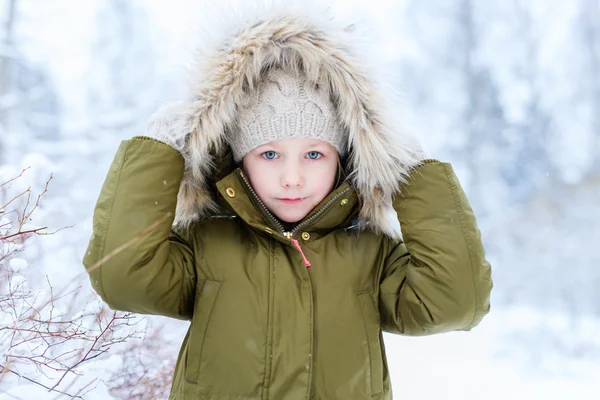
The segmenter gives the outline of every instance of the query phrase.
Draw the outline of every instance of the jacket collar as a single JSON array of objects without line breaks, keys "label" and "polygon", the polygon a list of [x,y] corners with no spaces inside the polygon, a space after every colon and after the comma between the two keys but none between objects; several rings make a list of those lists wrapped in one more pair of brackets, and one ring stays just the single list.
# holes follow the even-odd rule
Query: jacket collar
[{"label": "jacket collar", "polygon": [[320,202],[302,221],[298,222],[292,231],[286,232],[281,224],[262,203],[248,182],[241,168],[238,168],[217,182],[216,187],[221,196],[234,213],[238,216],[247,224],[280,240],[289,242],[290,238],[299,238],[304,233],[308,233],[313,240],[320,237],[337,228],[350,228],[358,213],[358,196],[355,188],[346,181],[342,183]]}]

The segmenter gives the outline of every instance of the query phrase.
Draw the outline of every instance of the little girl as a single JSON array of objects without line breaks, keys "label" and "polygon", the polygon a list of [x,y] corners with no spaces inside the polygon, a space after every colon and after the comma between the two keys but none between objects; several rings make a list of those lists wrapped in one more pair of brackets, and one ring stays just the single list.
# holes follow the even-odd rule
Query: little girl
[{"label": "little girl", "polygon": [[393,398],[381,331],[407,335],[425,335],[474,328],[488,311],[492,279],[473,212],[450,164],[424,158],[413,140],[399,134],[391,122],[393,114],[365,64],[358,63],[360,53],[352,50],[351,29],[338,29],[330,20],[285,12],[247,22],[198,64],[192,98],[162,109],[154,118],[147,136],[138,136],[122,142],[105,181],[95,209],[93,233],[84,261],[95,289],[112,309],[168,316],[192,321],[176,362],[170,399],[286,399],[348,400]]}]

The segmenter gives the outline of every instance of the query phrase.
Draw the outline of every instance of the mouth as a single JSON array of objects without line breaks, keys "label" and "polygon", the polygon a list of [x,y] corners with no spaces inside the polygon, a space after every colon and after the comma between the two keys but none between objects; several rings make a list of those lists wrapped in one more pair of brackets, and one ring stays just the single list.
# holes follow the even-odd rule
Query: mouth
[{"label": "mouth", "polygon": [[279,200],[286,204],[295,204],[299,203],[305,199],[306,198],[280,198]]}]

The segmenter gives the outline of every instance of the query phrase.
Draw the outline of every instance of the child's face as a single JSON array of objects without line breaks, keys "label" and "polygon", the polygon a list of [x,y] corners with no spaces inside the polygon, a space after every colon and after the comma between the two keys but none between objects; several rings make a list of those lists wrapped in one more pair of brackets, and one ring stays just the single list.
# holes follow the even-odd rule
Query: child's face
[{"label": "child's face", "polygon": [[337,170],[338,162],[338,154],[336,149],[328,143],[320,140],[303,138],[291,138],[280,140],[263,145],[256,148],[243,157],[243,167],[250,180],[252,186],[261,200],[274,215],[286,222],[297,222],[301,220],[332,191]]}]

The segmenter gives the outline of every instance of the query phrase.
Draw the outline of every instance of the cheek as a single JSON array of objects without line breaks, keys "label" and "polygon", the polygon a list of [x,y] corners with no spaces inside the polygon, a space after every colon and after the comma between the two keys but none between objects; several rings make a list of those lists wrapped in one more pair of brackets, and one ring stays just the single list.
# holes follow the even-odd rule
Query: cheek
[{"label": "cheek", "polygon": [[269,168],[268,163],[254,162],[248,162],[244,167],[244,169],[249,178],[251,184],[253,188],[262,199],[263,195],[268,193],[268,189],[273,186],[273,180],[275,179],[273,176],[273,168]]},{"label": "cheek", "polygon": [[321,165],[317,165],[313,168],[311,168],[311,179],[315,184],[315,188],[322,194],[326,195],[330,193],[333,187],[337,173],[337,160],[334,159],[333,162],[329,161]]}]

